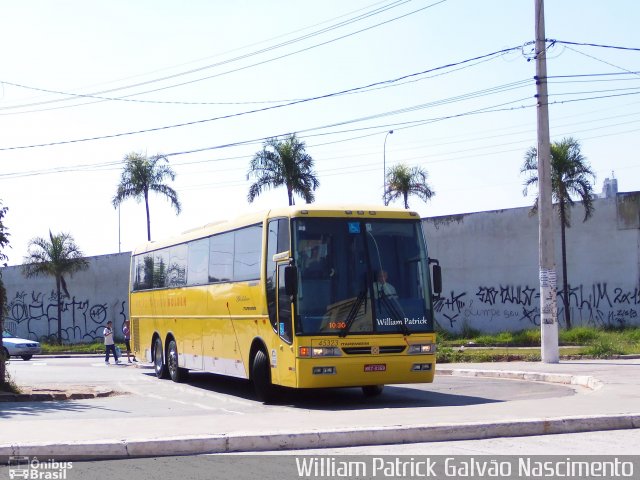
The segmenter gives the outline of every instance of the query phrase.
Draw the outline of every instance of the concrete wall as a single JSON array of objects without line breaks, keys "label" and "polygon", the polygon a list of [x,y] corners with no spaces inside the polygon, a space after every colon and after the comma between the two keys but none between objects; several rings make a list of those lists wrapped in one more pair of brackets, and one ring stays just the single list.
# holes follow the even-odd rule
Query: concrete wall
[{"label": "concrete wall", "polygon": [[[465,325],[487,332],[539,327],[538,232],[537,216],[530,217],[528,208],[514,209],[430,218],[424,221],[430,256],[439,260],[443,270],[443,297],[435,305],[437,322],[445,329],[458,331]],[[583,224],[583,207],[577,204],[572,213],[572,227],[567,230],[567,243],[572,325],[640,325],[640,192],[617,194],[614,198],[596,199],[594,217]],[[74,343],[101,339],[103,327],[109,319],[114,322],[116,333],[120,335],[122,322],[128,315],[128,281],[130,253],[88,257],[90,268],[67,279],[70,298],[64,298],[62,319],[63,340]],[[57,330],[55,281],[52,277],[24,278],[20,266],[2,268],[2,274],[8,297],[8,315],[5,319],[5,327],[14,334],[33,339],[55,337]],[[556,223],[556,268],[559,290],[559,320],[563,323],[560,229]]]},{"label": "concrete wall", "polygon": [[[436,303],[436,320],[446,330],[459,331],[465,325],[487,332],[539,327],[538,233],[538,216],[529,216],[529,208],[514,209],[429,218],[424,221],[430,256],[439,260],[443,271],[443,298]],[[571,213],[572,226],[566,231],[570,310],[573,326],[640,325],[640,192],[618,194],[612,198],[596,199],[594,217],[583,223],[584,211],[581,204],[576,204]],[[558,287],[558,317],[563,327],[564,323],[560,229],[558,222],[554,223]]]},{"label": "concrete wall", "polygon": [[[64,342],[74,343],[89,342],[102,338],[103,329],[109,319],[114,322],[116,337],[121,336],[122,323],[128,316],[128,284],[130,252],[126,253],[88,257],[89,268],[70,277],[65,277],[70,298],[63,298],[62,327],[62,337]],[[57,337],[57,301],[55,281],[54,277],[39,277],[27,279],[23,276],[20,266],[2,268],[2,278],[7,291],[8,313],[5,319],[5,328],[17,336],[38,340]]]}]

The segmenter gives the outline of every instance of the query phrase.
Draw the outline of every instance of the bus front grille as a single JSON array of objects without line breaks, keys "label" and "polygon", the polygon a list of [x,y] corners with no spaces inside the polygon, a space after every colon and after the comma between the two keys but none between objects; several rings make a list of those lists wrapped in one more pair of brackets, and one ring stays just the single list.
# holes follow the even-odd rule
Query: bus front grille
[{"label": "bus front grille", "polygon": [[[372,355],[372,347],[346,347],[342,349],[345,354],[350,355]],[[393,354],[402,353],[406,349],[406,345],[402,345],[398,346],[379,346],[379,354]]]}]

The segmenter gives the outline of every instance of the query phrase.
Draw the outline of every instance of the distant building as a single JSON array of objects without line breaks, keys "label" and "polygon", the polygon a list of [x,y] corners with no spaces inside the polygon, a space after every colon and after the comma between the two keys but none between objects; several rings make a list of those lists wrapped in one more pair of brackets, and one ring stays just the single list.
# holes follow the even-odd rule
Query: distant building
[{"label": "distant building", "polygon": [[597,197],[602,198],[612,198],[616,196],[618,192],[618,188],[617,179],[613,178],[605,178],[603,185],[602,193]]}]

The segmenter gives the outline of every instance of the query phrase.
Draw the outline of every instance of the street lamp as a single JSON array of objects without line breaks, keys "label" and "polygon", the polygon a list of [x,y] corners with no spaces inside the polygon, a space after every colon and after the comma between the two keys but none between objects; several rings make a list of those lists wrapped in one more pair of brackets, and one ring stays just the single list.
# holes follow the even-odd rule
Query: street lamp
[{"label": "street lamp", "polygon": [[386,207],[387,203],[386,199],[384,199],[384,195],[386,194],[386,144],[387,138],[389,134],[393,134],[393,130],[389,130],[385,136],[383,151],[383,194],[384,204]]}]

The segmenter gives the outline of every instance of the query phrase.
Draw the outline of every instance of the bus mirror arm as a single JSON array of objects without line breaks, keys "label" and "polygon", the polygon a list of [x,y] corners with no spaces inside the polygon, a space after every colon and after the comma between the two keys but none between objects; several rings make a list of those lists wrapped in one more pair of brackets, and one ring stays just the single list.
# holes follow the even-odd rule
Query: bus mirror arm
[{"label": "bus mirror arm", "polygon": [[433,264],[433,269],[432,279],[434,296],[434,300],[439,299],[442,291],[442,277],[441,268],[437,259],[428,258],[429,265]]},{"label": "bus mirror arm", "polygon": [[284,271],[285,279],[285,291],[287,295],[293,296],[297,295],[298,286],[298,282],[297,267],[290,265],[285,267]]}]

